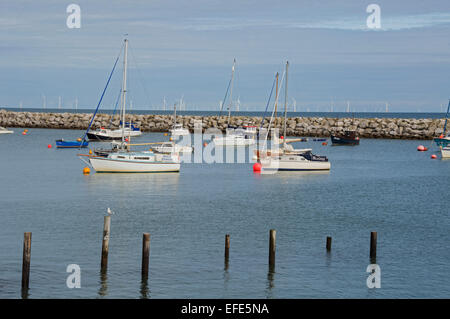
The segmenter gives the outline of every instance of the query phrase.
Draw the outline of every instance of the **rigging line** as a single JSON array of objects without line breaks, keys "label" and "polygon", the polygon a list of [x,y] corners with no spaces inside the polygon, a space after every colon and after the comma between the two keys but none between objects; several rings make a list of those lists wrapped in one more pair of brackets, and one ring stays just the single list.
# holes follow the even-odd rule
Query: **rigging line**
[{"label": "rigging line", "polygon": [[146,84],[141,72],[136,59],[134,55],[133,50],[131,46],[129,46],[132,59],[137,71],[140,82],[142,86],[148,102],[148,105],[150,108],[151,102],[148,92],[146,88]]},{"label": "rigging line", "polygon": [[120,88],[119,93],[116,100],[115,106],[113,112],[111,116],[111,118],[109,126],[110,128],[112,125],[113,119],[115,115],[117,108],[120,97],[121,97],[122,89],[121,90]]},{"label": "rigging line", "polygon": [[230,78],[226,92],[222,103],[221,106],[220,110],[218,114],[218,117],[220,117],[223,109],[223,107],[226,103],[226,98],[227,98],[231,83],[232,79]]},{"label": "rigging line", "polygon": [[90,128],[97,113],[100,106],[105,93],[115,69],[118,61],[121,55],[123,44],[114,64],[113,68],[109,76],[105,87],[103,91],[97,106],[95,111],[92,117],[88,127],[82,139],[82,142],[80,142],[80,149],[82,144],[85,139],[88,132]]},{"label": "rigging line", "polygon": [[275,112],[275,105],[277,105],[278,104],[279,92],[281,92],[284,78],[285,74],[285,71],[284,71],[281,79],[281,83],[278,91],[278,95],[277,93],[275,98],[274,105],[274,106],[271,117],[267,131],[265,140],[267,143],[267,139],[269,134],[273,119],[273,116]]}]

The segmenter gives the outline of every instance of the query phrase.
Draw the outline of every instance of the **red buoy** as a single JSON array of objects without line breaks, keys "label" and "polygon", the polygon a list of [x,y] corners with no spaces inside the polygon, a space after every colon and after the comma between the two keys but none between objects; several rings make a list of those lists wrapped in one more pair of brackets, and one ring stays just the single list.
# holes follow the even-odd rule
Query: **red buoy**
[{"label": "red buoy", "polygon": [[262,168],[261,164],[257,162],[258,163],[254,163],[253,167],[253,171],[256,172],[261,172],[261,168]]},{"label": "red buoy", "polygon": [[125,138],[125,142],[128,142],[128,138]]},{"label": "red buoy", "polygon": [[26,135],[28,134],[24,131],[23,133],[22,131],[22,135]]},{"label": "red buoy", "polygon": [[284,136],[280,136],[280,139],[284,139]]},{"label": "red buoy", "polygon": [[323,142],[322,145],[325,146],[327,145],[327,142]]},{"label": "red buoy", "polygon": [[437,157],[434,153],[432,156],[431,154],[431,159],[436,159]]},{"label": "red buoy", "polygon": [[53,147],[52,146],[51,144],[47,144],[49,145],[47,146],[49,149]]},{"label": "red buoy", "polygon": [[417,151],[425,151],[426,149],[423,145],[419,145],[417,148]]}]

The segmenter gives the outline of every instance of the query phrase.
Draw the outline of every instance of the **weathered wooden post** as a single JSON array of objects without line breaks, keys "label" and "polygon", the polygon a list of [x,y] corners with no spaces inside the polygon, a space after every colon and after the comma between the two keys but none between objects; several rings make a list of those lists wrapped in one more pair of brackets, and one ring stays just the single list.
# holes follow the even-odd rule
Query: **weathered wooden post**
[{"label": "weathered wooden post", "polygon": [[101,271],[104,272],[106,271],[108,262],[109,243],[110,235],[110,216],[105,216],[104,219],[104,225],[103,234],[102,245],[101,266]]},{"label": "weathered wooden post", "polygon": [[229,258],[230,241],[230,236],[231,235],[227,234],[225,236],[225,254],[224,252],[225,263],[228,264]]},{"label": "weathered wooden post", "polygon": [[150,234],[148,233],[144,233],[143,235],[142,254],[142,278],[144,279],[148,278],[149,262],[150,242]]},{"label": "weathered wooden post", "polygon": [[326,249],[327,251],[331,251],[332,237],[329,237],[329,235],[326,239]]},{"label": "weathered wooden post", "polygon": [[31,248],[31,243],[32,233],[30,232],[25,232],[24,235],[23,254],[22,275],[22,289],[26,289],[25,290],[29,288],[29,278],[30,270]]},{"label": "weathered wooden post", "polygon": [[275,267],[275,263],[276,245],[276,230],[272,229],[270,231],[269,251],[269,267],[270,271],[273,271]]},{"label": "weathered wooden post", "polygon": [[377,232],[371,232],[370,245],[370,258],[374,260],[376,259],[377,249]]}]

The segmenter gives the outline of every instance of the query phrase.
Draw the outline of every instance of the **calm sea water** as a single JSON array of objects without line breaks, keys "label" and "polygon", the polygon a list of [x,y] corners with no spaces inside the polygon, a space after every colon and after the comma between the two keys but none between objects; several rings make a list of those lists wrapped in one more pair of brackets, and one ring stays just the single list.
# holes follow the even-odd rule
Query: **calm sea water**
[{"label": "calm sea water", "polygon": [[[332,164],[331,172],[323,174],[280,173],[273,175],[254,175],[251,164],[183,164],[180,174],[82,174],[83,163],[76,156],[78,150],[60,150],[46,148],[57,138],[71,139],[80,136],[81,131],[33,129],[25,137],[15,128],[15,134],[0,136],[0,298],[20,298],[23,232],[33,232],[29,298],[351,298],[423,298],[449,297],[450,227],[448,192],[450,185],[450,161],[429,159],[435,148],[423,153],[415,151],[418,144],[429,146],[431,142],[363,139],[358,147],[322,146],[320,142],[299,143],[298,147],[312,147],[315,153],[328,156]],[[381,289],[368,289],[366,285],[370,231],[378,231],[378,264],[381,268]],[[103,218],[109,206],[112,210],[109,268],[106,278],[99,275]],[[147,285],[141,284],[140,273],[142,236],[144,232],[151,232],[150,274]],[[275,274],[268,274],[268,241],[270,229],[277,229],[277,253]],[[66,266],[77,263],[81,268],[81,289],[69,289],[66,285]],[[231,234],[230,267],[224,270],[224,235]],[[142,136],[141,141],[161,140],[166,137],[156,132]],[[325,236],[333,236],[333,246],[330,254],[325,251]]]}]

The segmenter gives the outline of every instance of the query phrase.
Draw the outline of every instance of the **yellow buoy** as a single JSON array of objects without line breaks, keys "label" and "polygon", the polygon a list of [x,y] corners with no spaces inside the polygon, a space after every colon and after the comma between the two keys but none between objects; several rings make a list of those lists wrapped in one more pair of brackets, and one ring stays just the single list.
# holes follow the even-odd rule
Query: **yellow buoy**
[{"label": "yellow buoy", "polygon": [[81,138],[78,138],[77,141],[80,142],[81,142]]},{"label": "yellow buoy", "polygon": [[164,133],[164,136],[167,136],[168,134],[169,133]]},{"label": "yellow buoy", "polygon": [[90,168],[88,167],[84,167],[83,172],[84,175],[89,175],[90,173]]},{"label": "yellow buoy", "polygon": [[89,155],[92,155],[92,151],[93,150],[89,149]]},{"label": "yellow buoy", "polygon": [[173,139],[171,136],[169,140],[172,141]]}]

